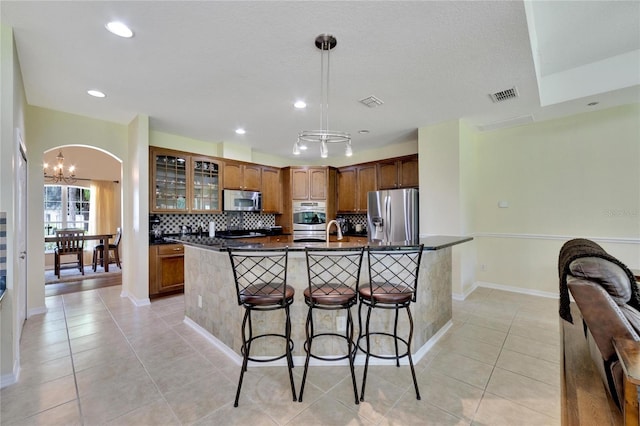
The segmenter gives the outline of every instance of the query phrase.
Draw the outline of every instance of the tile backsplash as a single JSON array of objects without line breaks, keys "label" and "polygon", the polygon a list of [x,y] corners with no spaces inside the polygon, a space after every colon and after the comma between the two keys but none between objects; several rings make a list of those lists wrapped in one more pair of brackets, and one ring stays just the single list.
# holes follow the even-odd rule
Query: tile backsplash
[{"label": "tile backsplash", "polygon": [[160,224],[155,225],[154,229],[158,228],[163,230],[164,233],[179,233],[183,225],[191,226],[194,232],[199,224],[203,224],[206,231],[210,221],[214,221],[217,231],[236,229],[254,229],[263,228],[275,225],[275,215],[271,214],[263,214],[252,212],[224,212],[217,214],[155,214],[160,220]]}]

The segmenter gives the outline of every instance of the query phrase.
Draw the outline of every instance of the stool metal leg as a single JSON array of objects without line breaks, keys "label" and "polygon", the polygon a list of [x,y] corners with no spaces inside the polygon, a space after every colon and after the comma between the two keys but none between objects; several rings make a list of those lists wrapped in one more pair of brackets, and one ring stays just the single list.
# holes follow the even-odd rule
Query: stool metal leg
[{"label": "stool metal leg", "polygon": [[285,330],[286,340],[285,338],[286,350],[286,356],[288,364],[288,369],[289,375],[293,402],[297,401],[295,388],[292,371],[293,367],[293,363],[291,351],[290,339],[291,329],[290,314],[289,305],[285,309],[286,319]]},{"label": "stool metal leg", "polygon": [[249,343],[247,343],[246,335],[246,331],[247,319],[249,319],[249,330],[251,330],[250,310],[246,309],[242,324],[242,335],[243,343],[242,341],[243,362],[239,379],[237,389],[236,395],[234,403],[234,407],[238,407],[238,403],[240,395],[243,379],[244,373],[246,372],[247,368],[251,339],[251,333],[250,336]]},{"label": "stool metal leg", "polygon": [[355,376],[354,361],[357,349],[357,345],[354,347],[352,339],[353,339],[354,327],[353,321],[350,309],[347,309],[347,323],[345,331],[348,344],[349,363],[355,400],[355,404],[358,405],[359,403],[359,399],[357,389],[357,385]]},{"label": "stool metal leg", "polygon": [[370,319],[372,308],[369,304],[367,314],[365,334],[366,346],[366,354],[364,371],[363,376],[362,386],[360,394],[360,401],[364,401],[366,381],[368,371],[368,367],[370,355],[370,336],[369,331]]},{"label": "stool metal leg", "polygon": [[303,395],[308,369],[310,359],[311,355],[311,351],[313,331],[313,308],[309,307],[307,318],[305,326],[306,334],[306,341],[304,347],[306,351],[306,356],[304,370],[300,390],[298,401],[301,402],[303,401]]},{"label": "stool metal leg", "polygon": [[417,380],[411,353],[411,345],[413,333],[413,324],[414,326],[413,320],[409,306],[406,307],[406,308],[410,325],[409,334],[407,346],[408,348],[407,353],[412,375],[413,380],[416,393],[416,399],[418,400],[422,399],[419,392]]}]

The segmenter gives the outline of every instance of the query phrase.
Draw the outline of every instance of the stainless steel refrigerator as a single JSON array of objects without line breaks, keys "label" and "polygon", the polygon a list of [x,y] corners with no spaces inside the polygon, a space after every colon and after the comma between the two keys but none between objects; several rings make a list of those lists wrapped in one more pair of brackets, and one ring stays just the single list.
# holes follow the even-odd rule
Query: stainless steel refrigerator
[{"label": "stainless steel refrigerator", "polygon": [[372,191],[368,193],[367,219],[368,225],[368,242],[381,242],[387,244],[400,243],[417,244],[419,239],[419,228],[418,189],[403,189]]}]

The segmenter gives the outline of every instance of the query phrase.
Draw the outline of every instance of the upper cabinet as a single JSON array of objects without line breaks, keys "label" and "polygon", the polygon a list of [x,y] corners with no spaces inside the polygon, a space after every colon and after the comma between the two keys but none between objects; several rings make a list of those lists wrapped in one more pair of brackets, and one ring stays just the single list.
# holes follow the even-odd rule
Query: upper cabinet
[{"label": "upper cabinet", "polygon": [[406,188],[419,187],[418,155],[414,155],[379,161],[377,167],[378,189],[387,189]]},{"label": "upper cabinet", "polygon": [[377,170],[375,163],[369,163],[346,167],[338,169],[338,202],[337,209],[338,213],[366,213],[367,209],[367,192],[377,190],[376,179]]},{"label": "upper cabinet", "polygon": [[261,191],[261,174],[262,170],[261,165],[240,163],[240,162],[225,161],[224,172],[224,189],[232,189],[252,191]]},{"label": "upper cabinet", "polygon": [[282,209],[282,201],[281,197],[282,189],[281,172],[279,168],[263,166],[262,169],[262,213],[281,213]]},{"label": "upper cabinet", "polygon": [[221,162],[215,160],[209,157],[197,156],[191,156],[192,185],[191,208],[191,212],[208,212],[221,210],[220,193]]},{"label": "upper cabinet", "polygon": [[159,148],[150,147],[150,211],[154,213],[181,212],[221,212],[221,197],[220,176],[221,164],[218,160],[211,157],[193,156],[183,152]]},{"label": "upper cabinet", "polygon": [[326,167],[307,167],[301,168],[291,167],[291,187],[292,199],[297,200],[327,200],[328,170]]}]

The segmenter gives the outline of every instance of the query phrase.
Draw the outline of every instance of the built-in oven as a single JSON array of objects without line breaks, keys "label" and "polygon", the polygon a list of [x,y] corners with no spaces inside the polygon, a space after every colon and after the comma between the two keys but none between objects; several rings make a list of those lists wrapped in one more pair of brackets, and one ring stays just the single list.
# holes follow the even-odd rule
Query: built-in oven
[{"label": "built-in oven", "polygon": [[322,242],[326,241],[326,201],[293,201],[293,242]]}]

